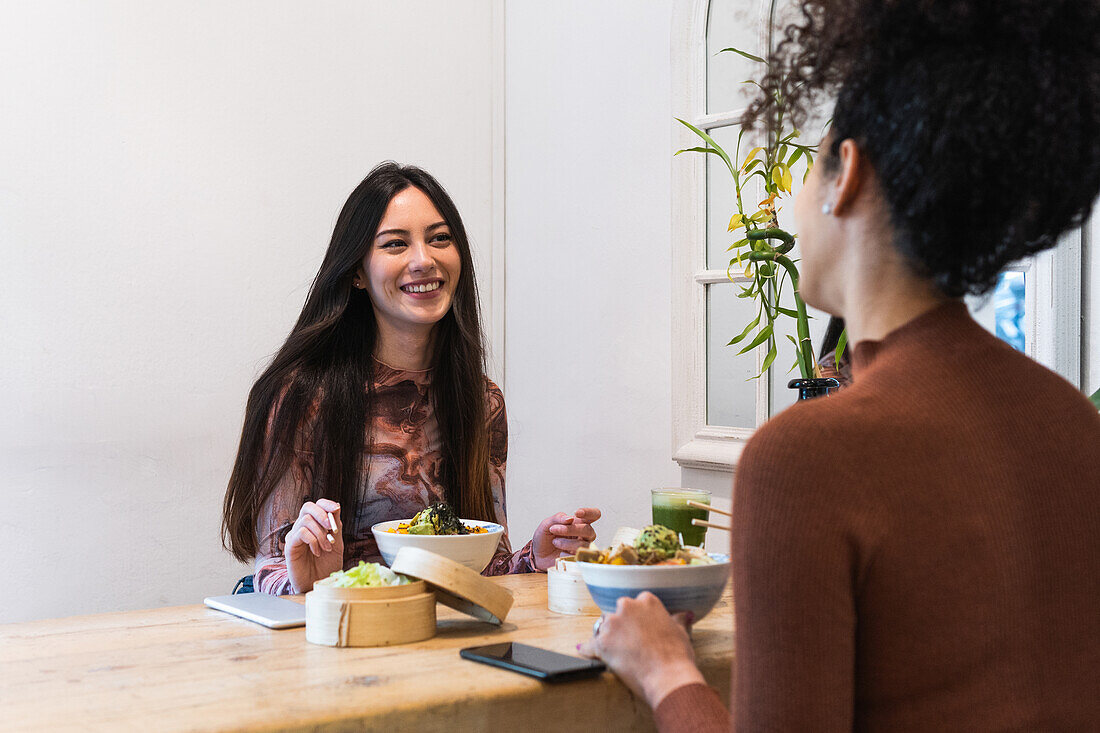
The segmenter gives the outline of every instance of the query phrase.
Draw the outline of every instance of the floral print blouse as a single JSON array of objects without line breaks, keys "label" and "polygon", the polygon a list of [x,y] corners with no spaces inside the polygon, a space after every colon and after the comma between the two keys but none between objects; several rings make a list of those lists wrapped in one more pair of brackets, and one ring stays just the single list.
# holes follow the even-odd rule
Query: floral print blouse
[{"label": "floral print blouse", "polygon": [[[440,482],[441,434],[431,404],[431,370],[416,371],[396,369],[376,360],[373,407],[366,427],[371,431],[359,486],[359,504],[356,516],[345,518],[344,568],[352,567],[362,560],[381,563],[381,558],[370,527],[381,521],[410,518],[433,503],[444,499],[445,492]],[[284,557],[284,539],[312,491],[312,453],[307,445],[300,446],[289,469],[263,506],[256,525],[260,551],[256,558],[254,584],[256,591],[279,595],[293,593]],[[494,575],[535,571],[530,542],[518,553],[511,550],[507,526],[505,491],[505,471],[507,456],[507,422],[503,396],[499,388],[487,378],[487,412],[489,424],[489,473],[496,522],[505,528],[497,552],[483,574]]]}]

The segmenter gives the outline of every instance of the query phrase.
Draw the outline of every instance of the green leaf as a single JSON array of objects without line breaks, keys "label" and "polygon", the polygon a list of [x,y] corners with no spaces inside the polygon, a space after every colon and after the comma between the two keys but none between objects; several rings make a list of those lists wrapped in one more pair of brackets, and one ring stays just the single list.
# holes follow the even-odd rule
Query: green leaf
[{"label": "green leaf", "polygon": [[798,316],[797,311],[790,309],[782,307],[777,306],[776,309],[778,312],[789,317],[796,318],[796,320]]},{"label": "green leaf", "polygon": [[795,150],[795,151],[787,162],[788,166],[793,166],[797,161],[803,154],[804,150],[800,147]]},{"label": "green leaf", "polygon": [[780,146],[777,156],[777,160],[783,161],[787,154],[788,148],[786,144]]},{"label": "green leaf", "polygon": [[713,147],[725,163],[731,174],[736,180],[738,176],[736,171],[728,155],[724,150],[710,135],[693,125],[680,118],[675,118],[682,124],[687,127]]},{"label": "green leaf", "polygon": [[787,338],[791,342],[795,349],[796,355],[796,364],[799,368],[801,374],[806,375],[810,373],[810,371],[804,361],[804,356],[797,340],[789,334],[787,334]]},{"label": "green leaf", "polygon": [[1099,411],[1100,409],[1100,388],[1096,392],[1091,395],[1090,399],[1092,403],[1096,406]]},{"label": "green leaf", "polygon": [[727,343],[727,347],[738,343],[744,339],[748,335],[750,331],[758,325],[760,318],[759,313],[756,318],[744,328],[743,332]]},{"label": "green leaf", "polygon": [[838,339],[838,342],[834,354],[834,363],[839,371],[842,356],[846,347],[848,338],[846,327],[842,332]]},{"label": "green leaf", "polygon": [[749,163],[753,161],[758,153],[764,150],[764,147],[758,146],[752,149],[746,156],[745,160],[742,164],[742,169],[747,170]]},{"label": "green leaf", "polygon": [[703,147],[694,147],[676,151],[673,155],[678,155],[682,153],[689,152],[706,153],[718,155],[718,151],[711,148]]},{"label": "green leaf", "polygon": [[742,169],[745,173],[753,170],[756,166],[763,165],[763,161],[760,159],[753,159],[749,164]]},{"label": "green leaf", "polygon": [[764,59],[732,47],[722,49],[719,53],[724,52],[733,52],[751,60],[767,64],[767,63]]},{"label": "green leaf", "polygon": [[759,331],[753,341],[743,348],[737,353],[743,354],[755,348],[766,341],[771,337],[773,329],[772,324],[768,324]]},{"label": "green leaf", "polygon": [[748,176],[743,183],[747,183],[748,179],[754,176],[760,176],[764,181],[766,186],[770,183],[765,172],[763,168],[752,171]]},{"label": "green leaf", "polygon": [[749,243],[750,240],[746,239],[742,239],[732,244],[728,247],[726,251],[730,251],[741,247]]},{"label": "green leaf", "polygon": [[776,357],[778,352],[776,347],[773,343],[761,366],[761,372],[766,372],[769,368]]}]

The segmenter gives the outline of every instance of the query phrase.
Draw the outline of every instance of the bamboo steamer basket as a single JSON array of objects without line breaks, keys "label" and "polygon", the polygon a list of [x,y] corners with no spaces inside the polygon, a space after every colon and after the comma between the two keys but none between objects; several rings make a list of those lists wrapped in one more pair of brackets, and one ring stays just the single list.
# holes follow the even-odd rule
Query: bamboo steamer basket
[{"label": "bamboo steamer basket", "polygon": [[398,550],[390,567],[393,571],[426,581],[435,592],[438,601],[465,614],[496,625],[502,625],[513,603],[513,596],[508,590],[462,564],[418,547],[405,546]]},{"label": "bamboo steamer basket", "polygon": [[375,587],[346,588],[334,587],[327,578],[316,583],[305,599],[306,623],[306,640],[315,644],[339,647],[367,647],[397,645],[430,639],[436,632],[436,597],[424,581],[416,580],[406,585]]},{"label": "bamboo steamer basket", "polygon": [[566,615],[600,615],[602,611],[594,604],[575,560],[571,558],[557,558],[555,566],[547,571],[547,587],[548,609],[553,612]]}]

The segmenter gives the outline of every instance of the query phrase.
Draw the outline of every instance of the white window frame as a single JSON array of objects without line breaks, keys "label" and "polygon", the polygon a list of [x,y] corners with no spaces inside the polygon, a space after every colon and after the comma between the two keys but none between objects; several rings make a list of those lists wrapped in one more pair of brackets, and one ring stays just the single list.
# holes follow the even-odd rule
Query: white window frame
[{"label": "white window frame", "polygon": [[[743,448],[756,429],[707,425],[706,285],[727,282],[726,271],[706,269],[706,155],[677,156],[672,162],[672,457],[682,468],[734,472]],[[1060,246],[1011,268],[1025,272],[1027,348],[1031,356],[1080,387],[1082,231],[1077,229],[1062,240]],[[705,131],[739,120],[741,109],[713,115],[706,112],[706,31],[709,0],[677,0],[674,7],[672,33],[672,109],[674,117],[683,117]],[[769,418],[771,373],[756,380],[757,427]],[[671,122],[673,150],[696,146],[699,140],[675,120]],[[765,34],[768,0],[758,0],[761,32]],[[764,355],[757,349],[757,369]]]},{"label": "white window frame", "polygon": [[[1056,248],[1042,253],[1029,261],[1029,271],[1025,278],[1025,290],[1029,299],[1025,306],[1035,315],[1031,320],[1028,347],[1028,354],[1081,389],[1082,298],[1083,240],[1083,227],[1065,234]],[[1027,285],[1030,276],[1035,284],[1034,291]]]},{"label": "white window frame", "polygon": [[[1032,358],[1056,372],[1076,386],[1081,387],[1081,371],[1083,232],[1081,228],[1066,234],[1055,248],[1043,252],[1036,256],[1004,267],[1005,272],[1019,272],[1024,274],[1025,290],[1023,323],[1026,353]],[[969,298],[968,303],[972,309],[983,304],[981,299]]]},{"label": "white window frame", "polygon": [[[709,271],[706,266],[706,159],[701,155],[675,157],[672,166],[672,294],[672,400],[672,457],[681,467],[732,471],[754,429],[707,425],[706,416],[706,285],[729,282],[725,269]],[[706,29],[709,0],[679,0],[674,7],[672,49],[672,108],[674,116],[683,116],[703,131],[737,122],[743,110],[739,109],[717,114],[706,113]],[[755,380],[757,427],[768,419],[770,392],[770,374]],[[672,142],[675,150],[695,146],[699,142],[687,129],[673,120]],[[763,21],[767,0],[758,0],[760,17]],[[756,355],[758,369],[763,357],[758,348]]]}]

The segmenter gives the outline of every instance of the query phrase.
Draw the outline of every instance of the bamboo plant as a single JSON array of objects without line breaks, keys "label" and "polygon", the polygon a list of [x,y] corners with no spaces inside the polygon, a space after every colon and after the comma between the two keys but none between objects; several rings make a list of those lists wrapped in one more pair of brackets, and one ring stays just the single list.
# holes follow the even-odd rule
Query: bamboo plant
[{"label": "bamboo plant", "polygon": [[[799,142],[800,132],[786,121],[781,97],[776,91],[775,118],[767,128],[763,145],[753,147],[741,158],[741,145],[747,129],[741,128],[732,156],[704,131],[682,119],[676,118],[705,142],[704,146],[688,148],[677,153],[691,152],[718,156],[725,165],[733,179],[735,191],[735,206],[727,230],[738,238],[726,249],[731,255],[726,275],[734,282],[737,272],[749,281],[748,287],[742,286],[738,298],[755,299],[758,306],[756,315],[728,345],[744,344],[738,354],[743,354],[765,345],[768,350],[756,378],[767,372],[778,355],[776,340],[776,321],[788,317],[796,320],[797,339],[787,336],[794,346],[796,359],[790,370],[797,367],[803,379],[821,375],[809,333],[809,316],[799,290],[799,270],[790,254],[795,244],[795,235],[783,228],[779,223],[780,203],[792,195],[793,167],[801,162],[804,166],[803,181],[812,167],[817,147]],[[759,177],[765,197],[752,207],[752,186]],[[725,48],[721,53],[736,53],[755,62],[767,65],[765,60],[736,48]],[[788,281],[793,299],[793,309],[781,304]],[[838,364],[846,344],[846,332],[837,344],[836,357]],[[751,80],[744,83],[760,86],[758,82]]]}]

